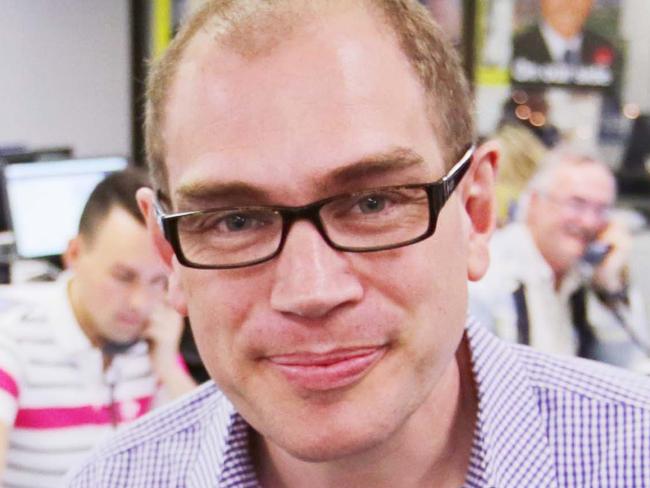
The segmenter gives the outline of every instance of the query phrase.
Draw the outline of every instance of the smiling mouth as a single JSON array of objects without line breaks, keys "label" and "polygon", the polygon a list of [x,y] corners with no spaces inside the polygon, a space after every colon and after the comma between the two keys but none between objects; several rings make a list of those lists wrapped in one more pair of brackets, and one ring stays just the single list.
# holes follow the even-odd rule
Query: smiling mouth
[{"label": "smiling mouth", "polygon": [[301,389],[316,391],[325,391],[337,389],[349,386],[361,380],[384,355],[387,347],[368,347],[364,348],[339,350],[324,354],[300,353],[267,357],[268,363],[276,370],[283,375],[289,383]]}]

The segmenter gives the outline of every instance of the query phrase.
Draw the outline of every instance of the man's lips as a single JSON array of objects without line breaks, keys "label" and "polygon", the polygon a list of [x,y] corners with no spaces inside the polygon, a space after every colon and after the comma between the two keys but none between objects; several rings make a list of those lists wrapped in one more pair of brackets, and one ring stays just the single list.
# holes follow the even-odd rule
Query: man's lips
[{"label": "man's lips", "polygon": [[117,314],[117,319],[121,322],[126,324],[130,326],[137,326],[142,325],[143,321],[142,317],[138,314],[125,313]]},{"label": "man's lips", "polygon": [[576,225],[569,224],[564,227],[564,233],[569,236],[575,239],[580,240],[586,243],[593,241],[596,237],[596,233],[592,230],[583,228]]},{"label": "man's lips", "polygon": [[318,391],[325,391],[345,387],[361,379],[384,355],[387,347],[363,347],[365,348],[343,349],[321,354],[307,353],[300,353],[281,355],[276,355],[266,358],[270,365],[278,371],[292,384],[302,389]]}]

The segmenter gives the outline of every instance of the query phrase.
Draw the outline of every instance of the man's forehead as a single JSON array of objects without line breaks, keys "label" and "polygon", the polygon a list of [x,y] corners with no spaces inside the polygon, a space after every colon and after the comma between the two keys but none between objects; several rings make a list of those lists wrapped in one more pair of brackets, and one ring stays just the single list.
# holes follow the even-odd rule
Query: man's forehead
[{"label": "man's forehead", "polygon": [[551,190],[555,189],[556,192],[568,195],[589,195],[602,200],[612,200],[615,196],[615,181],[613,176],[607,167],[602,163],[593,161],[585,162],[573,162],[567,161],[567,164],[558,167],[551,181]]},{"label": "man's forehead", "polygon": [[[367,155],[380,154],[397,147],[409,149],[430,162],[443,164],[428,115],[424,89],[396,40],[371,16],[362,11],[355,16],[332,14],[332,20],[318,22],[282,42],[277,48],[251,58],[223,47],[205,32],[201,34],[181,65],[168,105],[166,136],[171,191],[204,179],[214,181],[227,180],[247,182],[282,177],[284,172],[291,172],[293,176],[305,171],[331,173],[331,165],[348,165]],[[426,139],[431,147],[413,149],[413,138],[420,140]]]},{"label": "man's forehead", "polygon": [[359,23],[359,19],[368,20],[383,31],[381,35],[392,34],[378,8],[371,1],[357,0],[286,0],[279,2],[270,2],[258,5],[253,2],[242,2],[233,13],[224,17],[215,16],[206,20],[202,28],[196,33],[186,49],[186,53],[207,44],[215,48],[215,44],[225,50],[234,52],[240,56],[249,60],[268,55],[287,42],[305,34],[314,36],[322,28],[343,20]]},{"label": "man's forehead", "polygon": [[558,165],[556,172],[556,181],[569,179],[573,180],[580,179],[585,177],[596,178],[603,181],[613,181],[613,177],[606,164],[599,161],[587,159],[583,160],[577,159],[565,159],[562,163]]},{"label": "man's forehead", "polygon": [[91,240],[93,247],[98,246],[109,248],[114,248],[119,245],[127,245],[130,243],[124,241],[124,237],[128,236],[130,240],[140,239],[147,242],[147,233],[145,224],[137,219],[126,210],[118,206],[113,206],[99,222]]},{"label": "man's forehead", "polygon": [[[302,48],[302,60],[319,59],[330,51],[322,49],[333,45],[341,58],[355,55],[355,47],[360,47],[360,43],[382,45],[382,50],[398,46],[395,33],[378,13],[363,7],[366,2],[313,2],[323,8],[306,9],[300,14],[288,9],[283,9],[273,15],[263,9],[248,21],[238,22],[233,28],[211,28],[209,23],[191,39],[181,59],[176,77],[189,80],[205,75],[233,76],[238,72],[248,72],[247,67],[263,64],[266,59],[276,69],[286,69],[290,72],[299,70],[302,65],[288,55],[282,55]],[[405,66],[409,61],[398,47]],[[338,5],[340,8],[324,8],[329,5]],[[295,2],[302,5],[306,2]]]},{"label": "man's forehead", "polygon": [[564,11],[568,13],[572,11],[579,10],[582,8],[590,8],[593,3],[593,0],[572,0],[570,3],[565,0],[540,0],[540,2],[543,7],[555,9]]}]

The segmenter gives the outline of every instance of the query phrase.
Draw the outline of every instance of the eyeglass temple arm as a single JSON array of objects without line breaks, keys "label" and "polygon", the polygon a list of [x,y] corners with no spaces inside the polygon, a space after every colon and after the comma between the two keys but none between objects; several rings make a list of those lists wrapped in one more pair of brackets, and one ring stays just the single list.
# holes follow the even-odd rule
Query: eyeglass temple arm
[{"label": "eyeglass temple arm", "polygon": [[462,157],[452,168],[449,172],[443,179],[444,198],[446,199],[452,193],[463,177],[469,168],[470,165],[469,160],[472,158],[476,148],[476,144],[471,144]]},{"label": "eyeglass temple arm", "polygon": [[165,216],[165,212],[163,209],[161,202],[167,199],[163,192],[159,190],[155,192],[155,195],[152,201],[155,215],[157,223],[161,231],[167,240],[169,240],[169,238],[166,226],[163,221],[163,217]]}]

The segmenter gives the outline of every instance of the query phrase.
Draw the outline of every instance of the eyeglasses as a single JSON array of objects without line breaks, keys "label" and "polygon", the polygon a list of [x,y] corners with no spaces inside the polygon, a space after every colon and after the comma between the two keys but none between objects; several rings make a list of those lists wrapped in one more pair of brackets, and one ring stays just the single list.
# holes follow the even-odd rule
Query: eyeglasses
[{"label": "eyeglasses", "polygon": [[603,220],[607,220],[610,218],[612,210],[612,206],[608,204],[593,202],[580,197],[574,196],[566,198],[560,198],[547,194],[543,195],[550,201],[561,207],[565,211],[576,216],[584,215],[590,212],[599,219]]},{"label": "eyeglasses", "polygon": [[310,221],[318,231],[326,243],[334,249],[347,252],[374,252],[398,248],[422,241],[434,233],[440,211],[468,169],[475,148],[473,144],[445,176],[436,182],[383,187],[334,196],[300,207],[276,206],[243,206],[164,214],[157,197],[154,203],[157,217],[165,238],[169,241],[180,264],[187,267],[203,269],[229,269],[255,265],[272,259],[280,253],[293,223],[302,219]]}]

